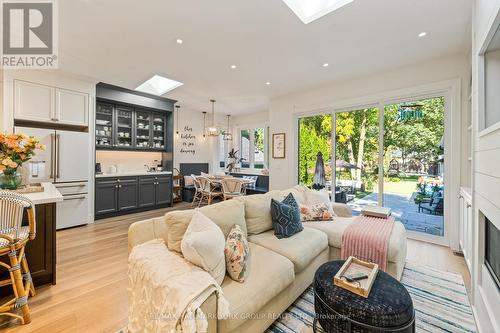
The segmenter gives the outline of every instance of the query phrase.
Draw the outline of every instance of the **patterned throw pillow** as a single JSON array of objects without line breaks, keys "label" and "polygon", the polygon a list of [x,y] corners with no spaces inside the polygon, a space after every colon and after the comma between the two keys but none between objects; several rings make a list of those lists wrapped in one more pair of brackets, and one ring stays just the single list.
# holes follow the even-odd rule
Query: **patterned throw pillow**
[{"label": "patterned throw pillow", "polygon": [[243,231],[239,225],[234,225],[228,235],[224,251],[227,272],[232,279],[238,282],[244,282],[248,272],[249,266],[249,258],[250,252],[248,242]]},{"label": "patterned throw pillow", "polygon": [[332,214],[332,210],[329,204],[323,203],[318,203],[311,205],[300,205],[300,217],[302,222],[311,221],[329,221],[333,220],[334,214]]},{"label": "patterned throw pillow", "polygon": [[298,205],[295,199],[291,193],[281,202],[274,199],[271,200],[271,213],[273,225],[275,232],[275,234],[278,239],[290,237],[299,232],[303,230],[303,226],[300,219],[300,214]]}]

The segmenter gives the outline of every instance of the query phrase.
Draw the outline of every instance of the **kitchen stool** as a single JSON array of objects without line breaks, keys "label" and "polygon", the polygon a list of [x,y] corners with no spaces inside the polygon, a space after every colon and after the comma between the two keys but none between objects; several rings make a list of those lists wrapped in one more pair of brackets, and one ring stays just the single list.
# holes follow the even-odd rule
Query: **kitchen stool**
[{"label": "kitchen stool", "polygon": [[[30,312],[28,304],[28,295],[35,296],[35,291],[25,254],[25,247],[28,241],[34,239],[36,234],[35,207],[33,203],[26,197],[16,193],[5,191],[0,191],[0,256],[8,255],[9,261],[8,263],[0,261],[0,266],[8,270],[10,277],[4,280],[0,281],[0,286],[12,285],[14,297],[3,304],[0,305],[0,315],[6,315],[19,319],[23,325],[30,323]],[[27,209],[28,222],[28,226],[22,226],[24,209]],[[22,316],[14,313],[17,309],[21,309]]]}]

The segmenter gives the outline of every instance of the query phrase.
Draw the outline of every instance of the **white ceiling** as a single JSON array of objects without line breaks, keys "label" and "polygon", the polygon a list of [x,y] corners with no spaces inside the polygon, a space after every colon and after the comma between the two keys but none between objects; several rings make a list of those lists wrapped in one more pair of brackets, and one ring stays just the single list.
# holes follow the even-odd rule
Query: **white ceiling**
[{"label": "white ceiling", "polygon": [[[358,0],[306,25],[280,0],[150,0],[146,1],[120,0],[72,0],[59,2],[59,65],[62,70],[133,89],[153,75],[158,74],[185,83],[182,87],[168,93],[167,97],[178,99],[183,107],[201,111],[210,109],[209,98],[217,99],[217,111],[223,113],[240,114],[266,110],[271,97],[310,88],[328,82],[380,72],[385,70],[452,54],[465,52],[469,43],[467,35],[471,14],[471,0]],[[427,31],[426,38],[416,38],[421,31]],[[178,37],[184,40],[182,45],[175,43]],[[233,64],[238,65],[237,69],[229,68]],[[326,68],[321,65],[326,62],[330,64]]]}]

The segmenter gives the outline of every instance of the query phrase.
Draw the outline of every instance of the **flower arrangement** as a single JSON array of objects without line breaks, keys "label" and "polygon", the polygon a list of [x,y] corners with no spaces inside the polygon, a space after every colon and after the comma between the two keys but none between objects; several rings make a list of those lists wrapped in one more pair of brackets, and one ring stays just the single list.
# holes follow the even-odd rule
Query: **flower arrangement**
[{"label": "flower arrangement", "polygon": [[2,172],[2,179],[0,179],[0,188],[16,189],[20,184],[20,177],[16,170],[25,162],[31,159],[34,154],[35,156],[35,150],[38,149],[44,150],[45,146],[39,143],[39,140],[33,137],[29,137],[23,134],[10,134],[0,133],[0,172]]}]

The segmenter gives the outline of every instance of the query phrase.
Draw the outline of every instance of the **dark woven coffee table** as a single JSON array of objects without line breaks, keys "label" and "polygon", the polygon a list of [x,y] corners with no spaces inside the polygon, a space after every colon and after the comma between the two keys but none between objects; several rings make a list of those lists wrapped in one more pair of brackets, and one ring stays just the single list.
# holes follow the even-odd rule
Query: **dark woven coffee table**
[{"label": "dark woven coffee table", "polygon": [[334,285],[333,280],[334,276],[345,262],[341,260],[325,263],[317,270],[314,280],[314,300],[316,315],[313,326],[315,333],[318,321],[324,331],[337,333],[352,332],[387,332],[410,333],[415,332],[415,315],[412,300],[408,292],[402,284],[387,273],[379,271],[368,298],[364,298]]}]

